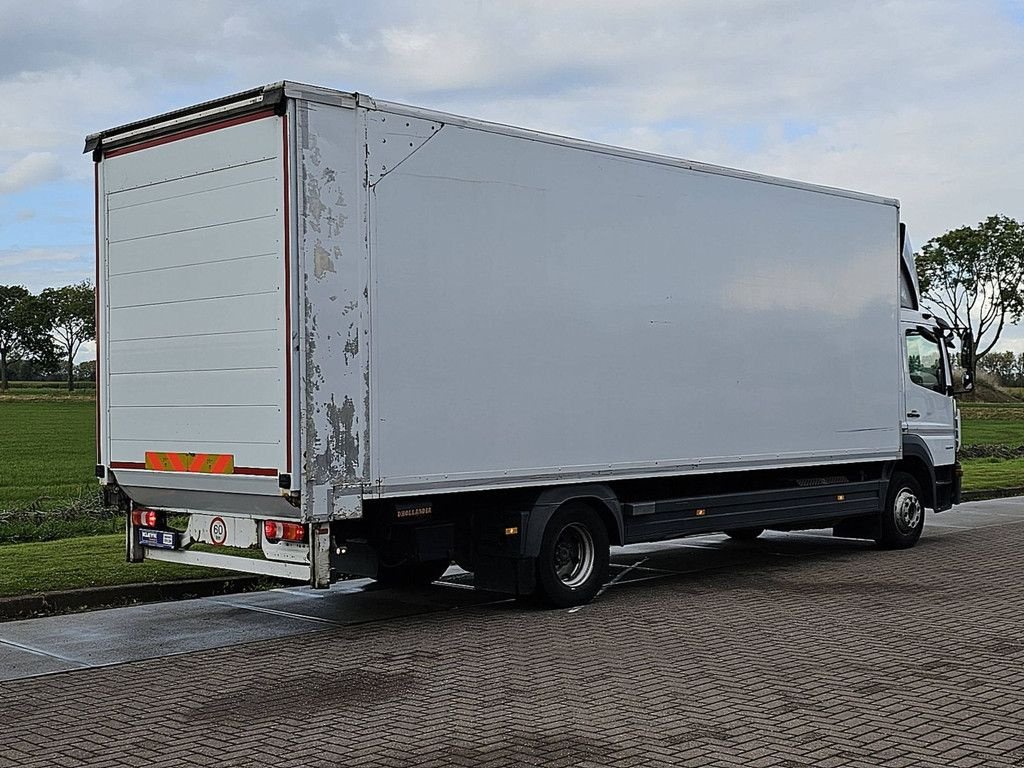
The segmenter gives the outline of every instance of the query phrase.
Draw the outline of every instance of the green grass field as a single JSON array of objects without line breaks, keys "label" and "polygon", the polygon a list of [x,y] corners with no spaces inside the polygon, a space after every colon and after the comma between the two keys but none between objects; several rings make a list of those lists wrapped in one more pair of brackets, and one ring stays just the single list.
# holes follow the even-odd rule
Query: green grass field
[{"label": "green grass field", "polygon": [[0,510],[36,505],[43,510],[67,506],[67,500],[97,495],[98,486],[95,476],[95,409],[92,396],[84,398],[66,399],[7,399],[0,401]]},{"label": "green grass field", "polygon": [[[1010,445],[1015,446],[1024,445],[1024,404],[984,403],[974,403],[961,405],[961,411],[964,445]],[[1023,477],[1021,485],[1024,485]]]},{"label": "green grass field", "polygon": [[1024,445],[1024,420],[996,420],[974,421],[965,419],[962,423],[963,429],[963,445]]}]

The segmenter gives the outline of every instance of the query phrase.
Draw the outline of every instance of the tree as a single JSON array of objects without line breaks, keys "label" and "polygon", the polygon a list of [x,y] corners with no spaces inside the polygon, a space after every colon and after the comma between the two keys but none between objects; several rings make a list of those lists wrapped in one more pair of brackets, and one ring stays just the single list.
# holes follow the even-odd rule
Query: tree
[{"label": "tree", "polygon": [[973,332],[975,359],[979,361],[992,350],[1005,326],[1017,322],[1024,313],[1024,224],[1006,216],[995,215],[973,227],[963,227],[952,230],[928,242],[915,257],[922,294],[928,304],[962,334],[967,330]]},{"label": "tree", "polygon": [[75,367],[75,378],[82,381],[95,381],[96,367],[96,360],[88,360],[78,364]]},{"label": "tree", "polygon": [[[1004,386],[1017,387],[1024,387],[1024,352],[1019,352],[1009,367],[1003,382]],[[1012,356],[1012,352],[1006,353]]]},{"label": "tree", "polygon": [[987,372],[992,374],[998,378],[1001,384],[1005,386],[1013,386],[1012,381],[1015,377],[1016,367],[1017,362],[1015,353],[1011,351],[1003,351],[1001,352],[991,351],[983,360],[980,367]]},{"label": "tree", "polygon": [[45,322],[38,299],[31,294],[25,287],[13,285],[0,285],[0,390],[8,390],[8,367],[14,360],[22,360],[39,354],[48,343],[49,339]]},{"label": "tree", "polygon": [[91,284],[87,280],[78,284],[57,288],[47,288],[38,296],[44,307],[54,347],[63,361],[69,391],[74,389],[74,358],[83,343],[95,337],[94,294]]}]

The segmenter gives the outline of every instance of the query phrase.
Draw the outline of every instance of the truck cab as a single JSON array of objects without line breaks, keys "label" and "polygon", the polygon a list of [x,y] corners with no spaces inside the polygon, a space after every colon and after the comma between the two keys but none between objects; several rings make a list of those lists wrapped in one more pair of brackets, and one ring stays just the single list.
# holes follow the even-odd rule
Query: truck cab
[{"label": "truck cab", "polygon": [[[953,367],[950,354],[955,338],[954,331],[945,322],[922,310],[919,303],[919,289],[911,244],[901,223],[900,318],[900,341],[904,363],[901,391],[904,406],[901,426],[903,434],[903,449],[905,460],[923,464],[934,479],[930,489],[922,489],[935,511],[943,511],[959,501],[961,472],[957,457],[960,440],[960,420],[954,394],[974,389],[968,373],[960,391],[955,387]],[[968,334],[964,344],[965,348],[974,345]]]}]

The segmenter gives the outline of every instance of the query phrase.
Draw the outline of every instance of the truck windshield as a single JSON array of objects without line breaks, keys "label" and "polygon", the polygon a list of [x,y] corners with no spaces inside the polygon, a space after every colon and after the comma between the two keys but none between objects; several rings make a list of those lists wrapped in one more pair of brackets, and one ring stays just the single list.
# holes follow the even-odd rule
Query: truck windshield
[{"label": "truck windshield", "polygon": [[906,342],[909,375],[913,383],[940,393],[945,393],[945,385],[941,352],[937,341],[929,338],[916,331],[908,331]]}]

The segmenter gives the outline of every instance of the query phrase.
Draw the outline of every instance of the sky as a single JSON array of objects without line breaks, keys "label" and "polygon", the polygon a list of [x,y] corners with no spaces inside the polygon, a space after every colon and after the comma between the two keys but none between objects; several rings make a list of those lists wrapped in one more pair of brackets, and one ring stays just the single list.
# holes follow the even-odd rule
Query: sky
[{"label": "sky", "polygon": [[[647,0],[595,2],[269,2],[264,0],[191,2],[31,2],[0,0],[0,282],[37,290],[87,279],[93,272],[92,162],[81,151],[85,134],[255,86],[289,79],[591,140],[898,198],[914,244],[997,213],[1024,220],[1024,0],[812,2],[808,0]],[[998,348],[1024,352],[1024,326],[1007,330]]]}]

